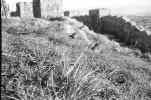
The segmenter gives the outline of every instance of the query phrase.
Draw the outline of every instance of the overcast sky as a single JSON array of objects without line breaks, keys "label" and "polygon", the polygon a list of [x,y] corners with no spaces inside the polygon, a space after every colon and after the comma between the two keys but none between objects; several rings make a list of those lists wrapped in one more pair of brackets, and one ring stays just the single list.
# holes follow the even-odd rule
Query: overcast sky
[{"label": "overcast sky", "polygon": [[[151,15],[151,0],[63,0],[63,3],[64,9],[78,9],[87,8],[85,9],[90,8],[109,8],[111,9],[113,13],[122,14],[146,14]],[[16,2],[23,1],[30,2],[33,0],[6,0],[10,5],[11,10],[15,10],[16,9],[15,6]]]}]

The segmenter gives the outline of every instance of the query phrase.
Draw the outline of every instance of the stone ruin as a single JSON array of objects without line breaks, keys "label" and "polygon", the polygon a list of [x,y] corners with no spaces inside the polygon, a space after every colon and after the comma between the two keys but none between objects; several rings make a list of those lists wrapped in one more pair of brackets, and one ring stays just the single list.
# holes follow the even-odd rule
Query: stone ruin
[{"label": "stone ruin", "polygon": [[86,9],[74,10],[72,10],[64,11],[64,16],[74,17],[75,16],[86,16],[84,15],[91,16],[99,16],[97,17],[107,16],[111,14],[111,13],[110,9],[104,8],[99,8],[95,9],[89,9],[91,10]]},{"label": "stone ruin", "polygon": [[64,16],[70,16],[70,12],[68,11],[64,11]]},{"label": "stone ruin", "polygon": [[151,52],[151,35],[144,29],[138,27],[137,24],[128,19],[127,19],[122,16],[112,16],[112,15],[100,17],[98,13],[100,11],[95,10],[91,10],[89,16],[75,16],[74,18],[86,25],[92,30],[97,33],[106,34],[112,36],[114,36],[116,40],[115,41],[121,42],[130,47],[137,48],[141,50],[141,51],[145,53],[146,52]]},{"label": "stone ruin", "polygon": [[63,0],[33,0],[33,9],[34,17],[42,18],[40,17],[44,18],[47,18],[60,17],[63,15],[62,10],[62,4]]},{"label": "stone ruin", "polygon": [[59,17],[63,16],[62,5],[63,0],[33,0],[33,2],[20,2],[16,4],[16,11],[11,13],[11,16],[28,17],[44,18],[48,18]]},{"label": "stone ruin", "polygon": [[96,16],[100,17],[107,16],[111,14],[111,10],[107,8],[100,8],[96,9],[90,9],[89,12],[89,16]]},{"label": "stone ruin", "polygon": [[47,19],[51,18],[55,18],[59,17],[57,18],[64,16],[72,17],[77,16],[86,16],[84,15],[91,16],[98,16],[98,17],[110,15],[110,10],[105,8],[91,9],[90,10],[86,9],[74,10],[64,11],[64,15],[63,12],[63,0],[33,0],[33,2],[20,2],[16,4],[16,9],[17,7],[16,11],[11,13],[12,16],[27,17],[45,18]]},{"label": "stone ruin", "polygon": [[32,3],[30,2],[21,2],[17,3],[18,8],[17,6],[18,9],[17,10],[20,17],[33,17],[33,12]]},{"label": "stone ruin", "polygon": [[72,10],[64,11],[64,16],[72,17],[77,16],[84,16],[89,14],[89,10],[85,9],[82,9],[78,10]]},{"label": "stone ruin", "polygon": [[16,5],[16,11],[15,12],[11,12],[11,16],[17,17],[16,16],[20,17],[24,17],[28,18],[33,17],[33,13],[32,2],[18,2]]}]

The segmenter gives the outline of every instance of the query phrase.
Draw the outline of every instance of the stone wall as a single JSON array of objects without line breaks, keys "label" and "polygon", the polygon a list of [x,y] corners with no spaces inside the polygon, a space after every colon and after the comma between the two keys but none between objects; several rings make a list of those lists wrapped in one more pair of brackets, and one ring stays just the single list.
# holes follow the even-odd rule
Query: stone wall
[{"label": "stone wall", "polygon": [[101,17],[105,16],[110,15],[111,11],[110,13],[110,9],[104,8],[100,8],[96,9],[84,9],[76,10],[72,10],[64,11],[64,16],[74,17],[75,16],[86,16],[84,15],[95,16]]},{"label": "stone wall", "polygon": [[62,6],[63,0],[33,0],[33,10],[34,8],[33,12],[34,10],[34,15],[35,17],[50,18],[59,17],[63,16]]},{"label": "stone wall", "polygon": [[89,14],[89,10],[85,9],[80,9],[82,10],[72,10],[64,11],[64,16],[74,17],[75,16],[84,16]]},{"label": "stone wall", "polygon": [[[146,30],[142,30],[133,22],[122,17],[113,16],[109,16],[99,17],[98,16],[95,12],[93,16],[93,14],[90,16],[79,16],[73,17],[82,22],[89,27],[89,28],[97,33],[104,34],[110,34],[114,36],[122,42],[126,44],[126,45],[131,47],[140,49],[143,52],[151,52],[151,35],[148,34]],[[94,16],[95,15],[97,16]]]},{"label": "stone wall", "polygon": [[70,16],[70,12],[68,11],[64,11],[64,16]]},{"label": "stone wall", "polygon": [[142,52],[151,52],[151,35],[147,34],[147,31],[146,30],[142,30],[135,24],[133,23],[135,22],[125,20],[123,17],[111,16],[105,16],[107,17],[103,17],[100,19],[101,21],[102,26],[101,31],[105,33],[113,34],[114,35],[118,38],[123,42],[124,42],[128,45],[141,49]]},{"label": "stone wall", "polygon": [[40,0],[33,0],[33,13],[34,17],[39,18],[41,18],[41,11],[40,4]]},{"label": "stone wall", "polygon": [[33,12],[32,3],[30,2],[20,2],[16,4],[17,10],[16,11],[16,15],[18,15],[20,17],[30,17],[28,18],[33,17]]},{"label": "stone wall", "polygon": [[96,9],[90,9],[89,12],[89,16],[97,16],[101,17],[110,15],[111,13],[110,9],[104,8],[100,8]]}]

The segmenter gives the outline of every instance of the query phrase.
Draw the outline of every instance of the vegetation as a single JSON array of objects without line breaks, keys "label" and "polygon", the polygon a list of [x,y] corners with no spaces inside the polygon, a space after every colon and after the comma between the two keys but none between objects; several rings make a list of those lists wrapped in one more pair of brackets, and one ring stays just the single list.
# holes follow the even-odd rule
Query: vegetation
[{"label": "vegetation", "polygon": [[[21,34],[20,32],[25,29],[20,30],[19,27],[26,24],[28,26],[31,19],[29,19],[24,23],[23,19],[19,19],[18,21],[11,19],[8,26],[5,20],[2,24],[3,29],[2,32],[2,70],[1,74],[2,78],[1,85],[1,96],[2,100],[151,100],[151,88],[150,84],[151,80],[151,68],[150,70],[151,63],[135,56],[133,51],[130,55],[124,51],[125,52],[119,52],[115,50],[116,46],[113,42],[104,37],[100,35],[96,36],[91,35],[92,40],[94,37],[100,43],[98,47],[100,51],[97,52],[92,50],[89,46],[90,46],[84,39],[78,38],[69,38],[68,34],[64,33],[63,29],[64,21],[53,21],[48,22],[37,19],[33,21],[34,25],[30,27],[26,27],[29,34]],[[14,27],[16,30],[15,32],[9,31],[7,30]],[[33,28],[39,26],[39,24],[44,24],[44,26],[39,28]],[[15,23],[19,23],[18,25]]]}]

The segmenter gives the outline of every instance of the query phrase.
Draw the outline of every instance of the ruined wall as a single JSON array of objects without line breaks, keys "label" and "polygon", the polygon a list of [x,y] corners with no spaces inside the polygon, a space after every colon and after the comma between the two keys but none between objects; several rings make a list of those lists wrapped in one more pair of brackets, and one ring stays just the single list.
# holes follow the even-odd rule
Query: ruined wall
[{"label": "ruined wall", "polygon": [[50,18],[59,17],[63,16],[62,6],[63,0],[33,0],[33,10],[34,8],[33,12],[34,10],[34,15],[35,17]]},{"label": "ruined wall", "polygon": [[137,25],[133,24],[134,23],[130,21],[126,21],[123,17],[111,16],[105,16],[107,17],[103,17],[99,20],[101,20],[102,27],[101,28],[101,32],[105,33],[109,33],[114,35],[118,37],[120,40],[124,42],[128,45],[134,46],[135,47],[141,49],[142,52],[151,52],[151,36],[147,34],[148,33],[144,30],[139,29]]},{"label": "ruined wall", "polygon": [[92,16],[97,17],[101,17],[110,15],[111,12],[110,9],[104,8],[98,8],[96,9],[86,9],[74,10],[70,10],[64,11],[64,16],[74,17],[77,16],[89,16],[94,17]]},{"label": "ruined wall", "polygon": [[143,52],[151,52],[151,35],[148,34],[146,30],[143,30],[139,29],[137,25],[130,21],[129,21],[122,17],[112,16],[106,16],[100,17],[100,15],[96,13],[98,13],[98,11],[92,11],[92,13],[88,16],[75,16],[76,19],[82,22],[86,25],[91,29],[98,33],[105,34],[109,34],[113,35],[122,42],[123,42],[128,46],[135,47],[133,48],[138,48]]},{"label": "ruined wall", "polygon": [[99,11],[99,16],[101,17],[111,15],[111,10],[106,8],[100,8]]},{"label": "ruined wall", "polygon": [[89,10],[85,9],[80,9],[82,10],[72,10],[64,11],[64,16],[74,17],[75,16],[82,16],[89,15]]},{"label": "ruined wall", "polygon": [[70,16],[70,12],[68,11],[64,11],[64,16]]},{"label": "ruined wall", "polygon": [[30,17],[28,18],[33,17],[33,12],[32,3],[30,2],[20,2],[16,4],[17,9],[16,14],[17,15],[20,17]]},{"label": "ruined wall", "polygon": [[111,14],[110,9],[104,8],[100,8],[96,9],[90,9],[89,12],[89,16],[99,16],[100,17],[107,16]]},{"label": "ruined wall", "polygon": [[41,0],[41,11],[42,17],[46,17],[44,18],[50,17],[48,18],[55,17],[59,17],[63,16],[62,7],[62,5],[63,1],[61,0]]},{"label": "ruined wall", "polygon": [[39,18],[41,17],[41,13],[40,0],[33,0],[33,6],[32,4],[33,8],[33,13],[34,17]]}]

